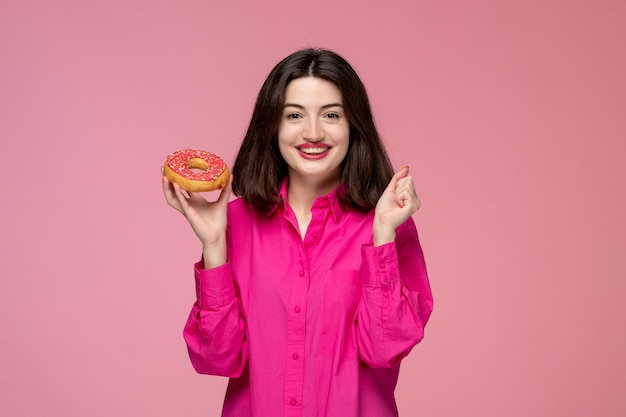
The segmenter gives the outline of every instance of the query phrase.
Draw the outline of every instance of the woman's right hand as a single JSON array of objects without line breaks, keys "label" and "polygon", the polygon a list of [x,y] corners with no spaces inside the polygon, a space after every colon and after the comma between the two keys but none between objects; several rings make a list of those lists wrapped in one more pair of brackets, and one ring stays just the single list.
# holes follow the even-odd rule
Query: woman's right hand
[{"label": "woman's right hand", "polygon": [[226,247],[227,207],[232,188],[232,175],[217,200],[212,203],[206,200],[201,193],[193,192],[183,192],[177,184],[170,182],[164,175],[162,179],[165,198],[169,205],[184,215],[203,245],[204,268],[209,268],[225,264],[227,259]]}]

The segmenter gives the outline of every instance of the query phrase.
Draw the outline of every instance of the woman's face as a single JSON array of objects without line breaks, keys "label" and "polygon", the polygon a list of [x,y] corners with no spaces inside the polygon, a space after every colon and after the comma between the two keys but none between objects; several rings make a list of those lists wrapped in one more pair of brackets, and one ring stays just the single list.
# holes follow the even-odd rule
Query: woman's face
[{"label": "woman's face", "polygon": [[301,77],[290,82],[285,91],[285,102],[278,130],[278,142],[280,151],[289,168],[290,179],[312,180],[327,184],[331,182],[335,185],[339,183],[340,166],[348,151],[349,139],[349,124],[344,111],[342,94],[335,84],[320,78],[312,77]]}]

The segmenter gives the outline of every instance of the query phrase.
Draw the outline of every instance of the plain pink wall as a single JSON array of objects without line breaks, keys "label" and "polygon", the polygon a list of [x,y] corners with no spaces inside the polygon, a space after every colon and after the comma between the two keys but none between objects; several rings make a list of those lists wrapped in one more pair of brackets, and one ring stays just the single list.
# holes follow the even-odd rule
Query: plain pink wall
[{"label": "plain pink wall", "polygon": [[415,215],[426,254],[437,304],[425,339],[404,362],[397,392],[401,416],[552,417],[615,416],[626,415],[626,316],[625,205],[626,3],[622,1],[450,1],[242,2],[117,0],[98,1],[3,1],[0,5],[0,163],[2,199],[0,269],[0,416],[213,416],[219,413],[226,381],[221,378],[194,374],[180,333],[194,297],[192,268],[201,248],[183,218],[165,205],[161,192],[159,168],[168,152],[185,147],[206,148],[232,161],[263,79],[280,57],[308,45],[332,47],[353,63],[368,88],[379,125],[396,166],[410,165],[424,207]]}]

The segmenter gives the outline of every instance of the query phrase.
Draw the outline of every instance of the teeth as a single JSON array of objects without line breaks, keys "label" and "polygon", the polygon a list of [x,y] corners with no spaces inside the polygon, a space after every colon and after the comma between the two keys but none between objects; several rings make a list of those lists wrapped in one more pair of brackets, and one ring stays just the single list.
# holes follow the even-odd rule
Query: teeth
[{"label": "teeth", "polygon": [[299,148],[300,151],[307,154],[320,154],[327,151],[330,148]]}]

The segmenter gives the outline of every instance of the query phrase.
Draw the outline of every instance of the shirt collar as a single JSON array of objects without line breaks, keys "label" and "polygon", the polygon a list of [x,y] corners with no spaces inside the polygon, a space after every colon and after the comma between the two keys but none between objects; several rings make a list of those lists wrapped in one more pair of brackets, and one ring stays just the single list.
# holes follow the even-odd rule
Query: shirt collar
[{"label": "shirt collar", "polygon": [[[346,186],[340,185],[329,193],[316,199],[313,205],[314,208],[323,208],[330,207],[331,211],[336,222],[340,220],[347,208],[341,202],[339,198],[339,192]],[[288,177],[285,177],[282,182],[279,189],[279,197],[283,206],[287,203],[288,185]],[[278,206],[277,204],[268,214],[269,215],[274,213]]]}]

